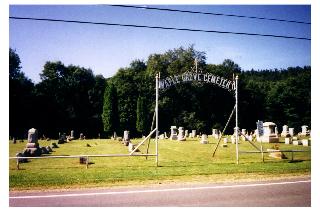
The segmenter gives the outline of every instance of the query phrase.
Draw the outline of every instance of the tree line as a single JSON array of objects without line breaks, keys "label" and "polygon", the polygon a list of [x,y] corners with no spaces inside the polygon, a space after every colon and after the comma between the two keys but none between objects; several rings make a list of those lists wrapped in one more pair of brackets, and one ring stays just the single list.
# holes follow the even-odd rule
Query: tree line
[{"label": "tree line", "polygon": [[[155,76],[159,71],[162,78],[183,73],[194,69],[196,58],[198,70],[232,80],[235,75],[239,75],[239,127],[251,130],[255,129],[257,120],[270,121],[277,123],[279,132],[285,124],[299,132],[302,124],[311,126],[311,66],[292,67],[285,69],[259,70],[243,71],[236,63],[229,59],[224,60],[222,64],[206,64],[206,53],[195,50],[193,46],[169,50],[162,54],[153,54],[148,57],[147,61],[135,60],[127,67],[119,69],[113,77],[105,78],[101,75],[94,75],[92,70],[73,65],[66,66],[60,62],[46,62],[40,75],[40,82],[35,84],[22,73],[20,59],[15,50],[9,49],[10,60],[9,73],[9,135],[16,138],[25,138],[28,129],[33,127],[39,130],[40,137],[58,138],[59,133],[69,134],[72,129],[78,136],[81,132],[89,138],[110,137],[115,132],[121,136],[124,130],[130,130],[131,136],[147,135],[151,129],[154,116],[155,100]],[[195,129],[199,132],[211,134],[211,128],[223,129],[235,104],[234,94],[212,84],[192,82],[178,84],[165,90],[160,90],[159,103],[159,132],[169,131],[171,125],[181,126],[188,130]],[[228,126],[227,133],[232,133],[235,122],[234,117]]]}]

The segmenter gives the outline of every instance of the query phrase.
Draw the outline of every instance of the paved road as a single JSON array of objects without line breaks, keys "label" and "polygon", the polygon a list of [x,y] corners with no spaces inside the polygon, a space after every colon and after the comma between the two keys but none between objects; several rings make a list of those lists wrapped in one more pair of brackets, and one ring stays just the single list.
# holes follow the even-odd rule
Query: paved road
[{"label": "paved road", "polygon": [[310,178],[307,179],[296,179],[273,181],[257,182],[235,183],[213,184],[172,185],[161,186],[120,188],[79,190],[56,192],[34,192],[30,193],[14,192],[10,192],[9,199],[9,203],[10,207],[18,206],[23,207],[33,206],[60,207],[78,206],[107,207],[115,206],[120,207],[131,207],[142,206],[146,207],[155,206],[169,206],[173,207],[188,206],[233,206],[298,206],[311,207],[311,183]]}]

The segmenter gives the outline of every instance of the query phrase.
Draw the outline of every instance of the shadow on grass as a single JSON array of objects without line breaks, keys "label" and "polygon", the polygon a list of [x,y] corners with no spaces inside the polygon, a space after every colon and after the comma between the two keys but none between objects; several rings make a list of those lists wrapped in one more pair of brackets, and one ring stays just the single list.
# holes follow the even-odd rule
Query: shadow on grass
[{"label": "shadow on grass", "polygon": [[303,160],[292,160],[288,161],[288,163],[297,163],[305,161]]}]

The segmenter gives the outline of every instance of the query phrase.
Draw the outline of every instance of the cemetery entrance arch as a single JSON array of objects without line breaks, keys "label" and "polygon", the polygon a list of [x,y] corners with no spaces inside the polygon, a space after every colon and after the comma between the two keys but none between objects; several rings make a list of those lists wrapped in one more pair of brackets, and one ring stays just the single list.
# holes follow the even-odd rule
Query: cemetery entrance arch
[{"label": "cemetery entrance arch", "polygon": [[[158,108],[159,88],[164,90],[173,86],[177,84],[191,82],[195,82],[213,84],[226,90],[234,94],[235,100],[235,105],[230,116],[228,121],[223,131],[221,136],[223,135],[230,120],[235,110],[236,121],[235,126],[237,129],[235,130],[236,138],[236,155],[237,165],[239,162],[239,155],[238,144],[239,138],[238,131],[239,133],[238,124],[238,75],[232,80],[226,79],[222,77],[214,75],[210,73],[206,73],[198,72],[196,67],[196,71],[192,72],[186,72],[182,74],[178,75],[169,76],[163,79],[160,78],[160,73],[157,73],[156,78],[156,102],[155,111],[156,129],[155,127],[156,133],[156,161],[158,166],[158,118]],[[218,145],[221,139],[220,136]],[[214,152],[215,153],[217,146]]]}]

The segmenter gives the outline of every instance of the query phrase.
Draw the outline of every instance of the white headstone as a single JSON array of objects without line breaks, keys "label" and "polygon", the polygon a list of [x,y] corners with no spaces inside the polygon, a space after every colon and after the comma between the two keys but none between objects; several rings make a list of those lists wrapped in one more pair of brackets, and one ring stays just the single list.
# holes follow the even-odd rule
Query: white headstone
[{"label": "white headstone", "polygon": [[218,129],[212,129],[212,136],[217,139],[219,138],[219,133]]},{"label": "white headstone", "polygon": [[303,139],[302,141],[302,145],[305,146],[311,146],[311,140],[307,139]]},{"label": "white headstone", "polygon": [[281,137],[288,137],[289,136],[288,127],[287,125],[284,125],[281,133]]},{"label": "white headstone", "polygon": [[267,122],[263,123],[263,136],[259,136],[258,141],[262,142],[271,143],[278,143],[279,141],[279,137],[275,134],[275,130],[276,124],[272,122]]},{"label": "white headstone", "polygon": [[168,139],[167,133],[165,131],[164,133],[164,138],[167,139]]},{"label": "white headstone", "polygon": [[130,141],[130,132],[126,130],[124,131],[123,140],[126,141]]},{"label": "white headstone", "polygon": [[189,133],[188,130],[185,130],[184,134],[185,132],[185,138],[188,138],[189,137]]},{"label": "white headstone", "polygon": [[302,141],[300,140],[293,140],[292,143],[294,145],[302,145]]},{"label": "white headstone", "polygon": [[228,138],[224,138],[223,140],[224,144],[227,144],[228,142]]},{"label": "white headstone", "polygon": [[310,134],[308,130],[308,126],[307,125],[303,125],[302,127],[301,125],[302,130],[301,135],[304,136],[308,136]]},{"label": "white headstone", "polygon": [[178,140],[181,141],[185,141],[186,139],[184,135],[184,128],[183,127],[179,127],[179,128],[178,132],[179,130],[178,136]]},{"label": "white headstone", "polygon": [[286,137],[285,140],[285,144],[291,144],[292,143],[292,139],[290,137]]},{"label": "white headstone", "polygon": [[208,144],[207,135],[206,134],[202,134],[200,143],[203,144]]},{"label": "white headstone", "polygon": [[294,135],[294,128],[289,128],[289,134],[292,138]]},{"label": "white headstone", "polygon": [[192,130],[191,137],[191,138],[195,138],[196,136],[196,130]]},{"label": "white headstone", "polygon": [[[128,148],[129,152],[131,152],[135,149],[135,145],[130,142],[129,141]],[[138,149],[134,152],[140,152],[140,150]]]},{"label": "white headstone", "polygon": [[177,140],[178,139],[177,134],[177,127],[175,126],[171,126],[170,128],[171,132],[170,137],[171,140]]}]

